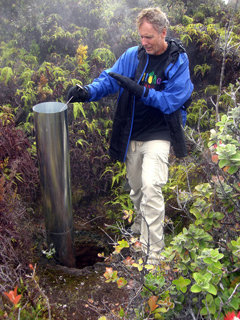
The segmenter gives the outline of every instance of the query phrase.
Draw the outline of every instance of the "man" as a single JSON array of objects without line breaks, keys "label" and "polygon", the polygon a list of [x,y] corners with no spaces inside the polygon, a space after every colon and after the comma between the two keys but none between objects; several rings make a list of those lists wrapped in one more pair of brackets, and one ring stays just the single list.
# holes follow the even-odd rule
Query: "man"
[{"label": "man", "polygon": [[78,91],[77,87],[71,88],[68,94],[68,99],[72,97],[72,102],[96,101],[105,96],[115,93],[119,90],[118,105],[113,124],[113,129],[110,146],[110,156],[114,159],[126,162],[127,176],[131,189],[130,196],[134,204],[137,216],[131,228],[132,232],[140,235],[140,241],[142,245],[142,249],[148,263],[157,264],[161,256],[160,254],[164,247],[164,234],[163,229],[165,212],[164,199],[162,193],[162,186],[166,184],[168,177],[168,159],[171,141],[177,157],[187,156],[184,134],[182,128],[182,120],[186,122],[186,111],[184,110],[187,105],[193,89],[189,72],[189,61],[184,49],[175,41],[166,38],[167,29],[169,24],[167,17],[159,8],[148,8],[142,10],[137,19],[137,24],[142,46],[129,48],[117,61],[112,68],[102,72],[100,76],[82,90]]}]

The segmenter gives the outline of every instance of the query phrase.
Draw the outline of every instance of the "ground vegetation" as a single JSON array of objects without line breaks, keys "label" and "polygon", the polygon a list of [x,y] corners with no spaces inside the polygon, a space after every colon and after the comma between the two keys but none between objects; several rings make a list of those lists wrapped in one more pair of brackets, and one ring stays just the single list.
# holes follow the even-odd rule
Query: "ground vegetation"
[{"label": "ground vegetation", "polygon": [[[240,191],[239,170],[240,165],[239,82],[240,57],[239,52],[240,15],[238,1],[231,1],[230,6],[219,0],[183,1],[137,0],[132,1],[80,0],[61,0],[48,2],[44,0],[0,0],[0,235],[1,239],[0,256],[0,318],[26,319],[165,319],[222,320],[230,312],[239,312],[240,243],[239,210]],[[187,125],[185,129],[189,153],[187,158],[179,160],[171,153],[170,157],[169,180],[164,189],[166,204],[166,217],[165,226],[166,242],[165,259],[156,266],[147,265],[141,255],[139,240],[121,234],[132,221],[134,213],[127,191],[125,166],[108,158],[108,149],[117,96],[113,95],[98,102],[68,104],[68,117],[72,194],[77,253],[82,253],[77,269],[70,270],[56,264],[53,253],[46,243],[39,178],[32,107],[38,103],[52,101],[65,102],[69,88],[77,83],[87,85],[105,69],[110,67],[127,48],[140,43],[134,20],[142,7],[158,5],[166,11],[171,23],[168,36],[180,38],[189,56],[191,77],[194,84],[193,101],[188,110]],[[89,250],[96,257],[96,261],[87,260]]]}]

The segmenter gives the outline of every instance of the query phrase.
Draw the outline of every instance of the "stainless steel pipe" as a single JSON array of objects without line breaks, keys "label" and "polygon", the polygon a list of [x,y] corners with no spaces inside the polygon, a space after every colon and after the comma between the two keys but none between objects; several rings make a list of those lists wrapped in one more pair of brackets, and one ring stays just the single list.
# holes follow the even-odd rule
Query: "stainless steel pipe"
[{"label": "stainless steel pipe", "polygon": [[48,247],[55,249],[55,257],[59,263],[68,267],[75,267],[74,239],[73,226],[72,201],[70,173],[70,161],[68,136],[67,105],[57,102],[47,102],[38,104],[33,107],[37,149],[40,179],[43,202],[44,215],[47,239]]}]

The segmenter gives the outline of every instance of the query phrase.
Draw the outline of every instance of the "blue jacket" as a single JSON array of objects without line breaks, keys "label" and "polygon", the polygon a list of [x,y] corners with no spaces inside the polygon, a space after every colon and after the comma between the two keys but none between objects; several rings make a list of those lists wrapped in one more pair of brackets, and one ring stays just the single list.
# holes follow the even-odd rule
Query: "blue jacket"
[{"label": "blue jacket", "polygon": [[[125,53],[123,53],[113,66],[113,67],[102,72],[99,77],[95,79],[92,83],[87,86],[90,96],[89,101],[96,101],[103,97],[113,94],[119,91],[118,105],[114,121],[112,137],[110,145],[110,156],[118,160],[125,161],[128,147],[130,140],[133,123],[135,102],[135,98],[125,91],[118,85],[117,81],[108,75],[109,72],[113,72],[135,79],[136,82],[139,83],[146,68],[148,63],[149,57],[144,48],[136,46],[128,49]],[[171,46],[169,57],[165,69],[166,80],[164,82],[164,89],[159,91],[144,88],[143,96],[139,99],[145,104],[160,109],[166,116],[166,123],[173,117],[172,125],[170,124],[170,131],[172,131],[171,127],[176,120],[176,116],[175,111],[179,115],[181,110],[183,125],[186,121],[186,112],[183,106],[190,97],[193,90],[193,85],[190,79],[189,66],[189,61],[184,49],[173,40],[165,39]],[[187,156],[185,150],[182,156]]]}]

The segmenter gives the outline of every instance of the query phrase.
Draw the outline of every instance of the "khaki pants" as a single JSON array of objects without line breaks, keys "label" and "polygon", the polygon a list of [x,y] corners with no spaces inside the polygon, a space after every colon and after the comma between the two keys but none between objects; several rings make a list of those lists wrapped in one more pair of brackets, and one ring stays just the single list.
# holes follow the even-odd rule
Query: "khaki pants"
[{"label": "khaki pants", "polygon": [[165,185],[168,179],[168,159],[170,147],[170,142],[163,140],[154,140],[145,142],[135,141],[131,141],[129,147],[126,159],[127,177],[131,188],[130,197],[133,202],[135,209],[137,215],[131,228],[133,232],[140,234],[140,241],[142,244],[143,252],[150,258],[157,259],[164,246],[164,235],[163,230],[165,214],[165,209],[164,198],[162,194],[162,186]]}]

